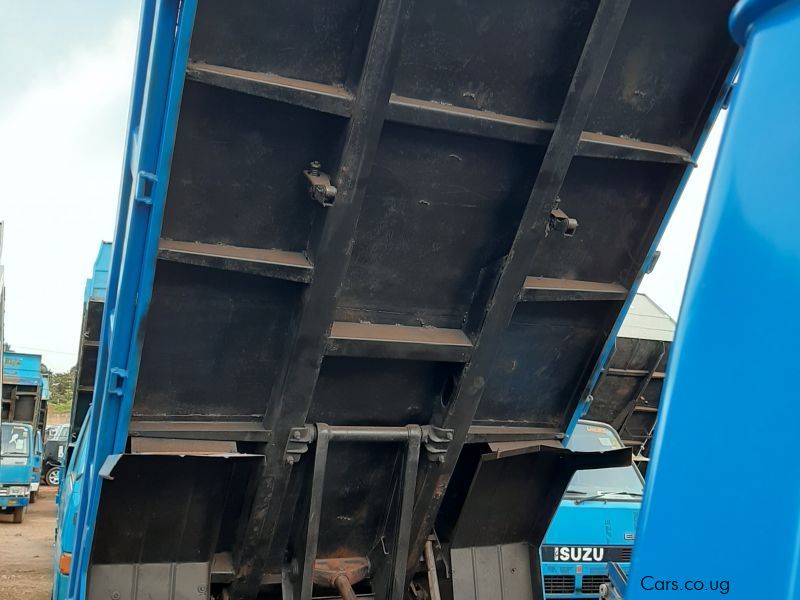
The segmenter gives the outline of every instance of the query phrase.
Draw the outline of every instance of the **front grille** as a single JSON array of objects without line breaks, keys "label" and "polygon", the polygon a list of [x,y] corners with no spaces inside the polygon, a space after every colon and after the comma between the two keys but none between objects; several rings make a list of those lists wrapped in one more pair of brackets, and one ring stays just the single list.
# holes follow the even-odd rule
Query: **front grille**
[{"label": "front grille", "polygon": [[630,547],[622,548],[621,553],[620,562],[629,562],[631,561],[632,551],[632,546],[628,546]]},{"label": "front grille", "polygon": [[0,487],[0,496],[8,496],[10,491],[8,488],[4,487]]},{"label": "front grille", "polygon": [[575,577],[571,575],[545,575],[544,578],[545,593],[551,594],[564,593],[574,593],[575,589]]},{"label": "front grille", "polygon": [[585,575],[582,577],[581,592],[582,593],[598,594],[600,586],[604,583],[609,583],[609,577],[605,575]]}]

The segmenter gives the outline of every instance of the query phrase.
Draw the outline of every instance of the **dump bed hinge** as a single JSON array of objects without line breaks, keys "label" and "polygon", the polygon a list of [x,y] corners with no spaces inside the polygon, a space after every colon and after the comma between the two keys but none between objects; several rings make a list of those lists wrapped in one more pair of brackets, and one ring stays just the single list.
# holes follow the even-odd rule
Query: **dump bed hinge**
[{"label": "dump bed hinge", "polygon": [[319,161],[313,161],[303,173],[310,186],[309,193],[313,199],[320,203],[323,207],[328,207],[333,205],[337,192],[337,188],[332,183],[328,174],[321,171],[321,165]]}]

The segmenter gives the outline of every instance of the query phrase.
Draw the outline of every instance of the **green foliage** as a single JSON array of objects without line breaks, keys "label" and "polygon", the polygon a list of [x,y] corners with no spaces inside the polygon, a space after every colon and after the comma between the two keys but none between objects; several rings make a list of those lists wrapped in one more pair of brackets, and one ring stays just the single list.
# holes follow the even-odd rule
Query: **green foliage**
[{"label": "green foliage", "polygon": [[50,372],[50,379],[49,383],[50,391],[50,405],[71,405],[76,374],[76,367],[72,367],[69,371],[62,373],[54,373]]},{"label": "green foliage", "polygon": [[49,408],[52,414],[65,414],[69,415],[71,412],[71,402],[67,402],[69,403],[51,404],[50,403]]}]

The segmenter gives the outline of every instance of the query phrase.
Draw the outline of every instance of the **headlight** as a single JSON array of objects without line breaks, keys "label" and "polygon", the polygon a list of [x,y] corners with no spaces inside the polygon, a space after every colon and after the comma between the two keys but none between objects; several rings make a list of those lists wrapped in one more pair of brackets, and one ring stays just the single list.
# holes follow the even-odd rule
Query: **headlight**
[{"label": "headlight", "polygon": [[10,486],[10,496],[27,496],[29,493],[29,486]]}]

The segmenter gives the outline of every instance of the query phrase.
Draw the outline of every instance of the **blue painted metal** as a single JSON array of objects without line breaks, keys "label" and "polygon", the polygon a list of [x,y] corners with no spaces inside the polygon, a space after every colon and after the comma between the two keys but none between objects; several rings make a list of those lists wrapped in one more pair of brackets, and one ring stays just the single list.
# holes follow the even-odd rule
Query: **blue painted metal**
[{"label": "blue painted metal", "polygon": [[[64,600],[67,596],[69,582],[68,577],[60,573],[59,568],[60,556],[64,553],[72,554],[74,550],[76,526],[76,516],[79,509],[82,488],[85,483],[84,477],[87,445],[85,441],[87,434],[87,427],[83,427],[77,441],[76,450],[71,459],[69,464],[65,466],[56,502],[57,508],[57,519],[56,538],[54,546],[53,571],[54,575],[53,590],[53,600]],[[93,409],[89,407],[90,414]]]},{"label": "blue painted metal", "polygon": [[41,355],[10,352],[6,352],[3,356],[3,375],[2,380],[4,384],[42,386],[41,363]]},{"label": "blue painted metal", "polygon": [[[608,337],[594,368],[593,373],[585,388],[584,397],[577,407],[565,432],[564,445],[566,445],[578,421],[586,415],[593,399],[590,393],[597,383],[604,367],[610,358],[617,336],[644,277],[650,270],[656,258],[656,252],[673,213],[693,171],[687,170],[672,200],[644,261],[630,290],[624,305]],[[734,62],[702,132],[692,158],[692,164],[697,165],[709,134],[725,103],[728,93],[732,86],[739,68],[741,54]]]},{"label": "blue painted metal", "polygon": [[109,274],[111,259],[111,242],[101,242],[100,248],[94,263],[91,277],[87,279],[85,287],[84,300],[84,305],[90,301],[105,301],[108,289]]},{"label": "blue painted metal", "polygon": [[127,424],[142,345],[136,334],[147,311],[154,272],[159,231],[157,224],[161,221],[186,64],[197,0],[150,0],[143,3],[133,87],[127,149],[123,169],[118,220],[112,248],[108,292],[104,313],[93,404],[95,408],[88,421],[85,487],[77,514],[72,571],[70,575],[67,596],[71,599],[84,598],[86,589],[86,577],[101,484],[99,473],[108,456],[123,451],[127,433]]},{"label": "blue painted metal", "polygon": [[[735,90],[694,254],[664,393],[627,597],[631,600],[652,598],[655,581],[675,581],[677,589],[668,595],[697,598],[703,594],[685,589],[687,581],[698,581],[708,587],[728,581],[728,598],[784,600],[800,598],[800,464],[796,459],[796,438],[791,424],[777,428],[776,417],[791,419],[796,412],[797,341],[800,331],[797,299],[800,295],[800,169],[800,121],[797,116],[800,93],[797,59],[800,54],[800,1],[745,1],[733,12],[731,29],[740,42],[746,42],[740,77]],[[702,454],[698,455],[697,439],[703,439]]]},{"label": "blue painted metal", "polygon": [[[27,423],[7,422],[2,423],[3,452],[0,456],[0,484],[5,486],[18,485],[30,486],[34,475],[33,470],[36,464],[37,457],[35,452],[33,426]],[[10,454],[6,452],[6,445],[11,435],[11,429],[18,430],[23,429],[29,440],[24,454]],[[26,493],[24,496],[8,496],[0,497],[0,508],[9,508],[24,507],[29,504],[29,497]]]}]

